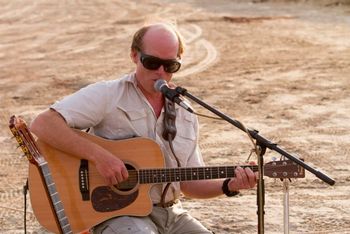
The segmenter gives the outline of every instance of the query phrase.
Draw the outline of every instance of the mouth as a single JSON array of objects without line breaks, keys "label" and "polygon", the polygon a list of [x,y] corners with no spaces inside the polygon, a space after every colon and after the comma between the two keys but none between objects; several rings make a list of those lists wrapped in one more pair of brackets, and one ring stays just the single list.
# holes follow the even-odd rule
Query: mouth
[{"label": "mouth", "polygon": [[164,78],[160,77],[157,77],[159,78],[152,79],[153,83],[154,83],[159,80]]}]

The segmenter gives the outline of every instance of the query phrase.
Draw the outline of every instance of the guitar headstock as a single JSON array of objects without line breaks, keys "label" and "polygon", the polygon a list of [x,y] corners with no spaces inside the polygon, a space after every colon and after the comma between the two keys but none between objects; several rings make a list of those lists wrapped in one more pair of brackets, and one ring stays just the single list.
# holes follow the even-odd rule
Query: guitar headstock
[{"label": "guitar headstock", "polygon": [[40,153],[34,139],[25,122],[22,118],[12,115],[9,122],[9,127],[12,133],[16,139],[19,145],[27,158],[32,164],[39,165],[45,161],[41,154]]},{"label": "guitar headstock", "polygon": [[272,161],[268,163],[265,164],[264,169],[264,175],[273,178],[282,178],[280,179],[289,178],[304,178],[305,176],[305,169],[296,163],[290,160],[282,160],[280,161]]}]

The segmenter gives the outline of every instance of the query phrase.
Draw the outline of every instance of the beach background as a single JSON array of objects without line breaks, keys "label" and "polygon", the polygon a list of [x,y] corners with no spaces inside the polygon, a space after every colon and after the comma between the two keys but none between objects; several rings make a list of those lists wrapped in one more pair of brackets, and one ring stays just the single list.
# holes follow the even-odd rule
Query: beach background
[{"label": "beach background", "polygon": [[[40,0],[0,0],[0,190],[0,233],[23,233],[24,225],[23,219],[24,213],[23,186],[26,180],[28,163],[8,129],[8,119],[14,114],[22,116],[28,123],[38,114],[55,101],[93,82],[114,79],[133,70],[133,64],[128,56],[132,33],[146,22],[160,19],[175,22],[186,40],[186,50],[182,69],[174,75],[174,82],[185,88],[192,94],[248,127],[259,130],[260,134],[296,156],[303,158],[307,164],[335,179],[336,185],[330,186],[307,171],[305,178],[293,179],[289,183],[289,205],[290,233],[350,233],[350,60],[350,1],[322,0],[287,1],[183,0],[178,1],[160,0],[125,1],[119,0],[64,0],[60,1]],[[257,212],[256,189],[251,189],[232,199],[222,196],[214,199],[202,200],[183,198],[183,205],[191,214],[216,233],[257,233]],[[200,144],[206,165],[242,165],[251,152],[252,144],[245,133],[223,121],[200,117]],[[265,177],[265,233],[283,233],[284,196],[282,180]],[[27,214],[27,233],[45,233],[33,214],[28,197]],[[268,162],[281,156],[268,149],[263,159]],[[194,104],[198,113],[213,115],[201,107]]]}]

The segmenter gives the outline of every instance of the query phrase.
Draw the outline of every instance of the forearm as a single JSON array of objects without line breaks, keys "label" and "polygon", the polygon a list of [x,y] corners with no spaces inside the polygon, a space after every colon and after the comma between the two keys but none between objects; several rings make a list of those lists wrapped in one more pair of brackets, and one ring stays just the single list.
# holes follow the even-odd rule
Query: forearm
[{"label": "forearm", "polygon": [[56,112],[52,110],[48,110],[37,116],[31,124],[30,129],[35,135],[43,141],[51,146],[69,154],[95,162],[97,154],[98,155],[102,153],[98,151],[105,151],[102,148],[94,144],[90,141],[81,137],[73,130],[68,126],[63,118]]},{"label": "forearm", "polygon": [[223,180],[221,179],[219,180],[206,180],[192,181],[182,182],[181,185],[181,189],[185,196],[193,198],[198,198],[202,199],[211,198],[219,196],[223,194],[222,188]]}]

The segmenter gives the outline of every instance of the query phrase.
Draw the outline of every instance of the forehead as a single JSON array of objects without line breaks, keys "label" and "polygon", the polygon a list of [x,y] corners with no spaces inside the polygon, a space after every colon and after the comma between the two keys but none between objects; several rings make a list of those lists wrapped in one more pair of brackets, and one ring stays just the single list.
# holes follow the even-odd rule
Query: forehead
[{"label": "forehead", "polygon": [[148,31],[145,34],[143,40],[143,45],[144,53],[163,58],[173,58],[177,57],[177,55],[179,44],[178,39],[175,33],[175,32],[170,29],[160,25],[155,25],[157,26],[150,27]]}]

